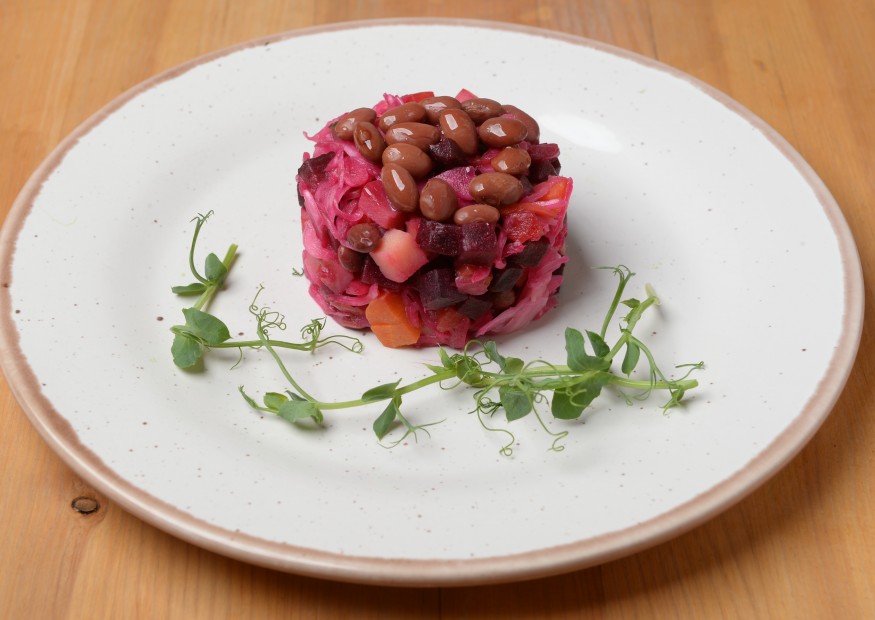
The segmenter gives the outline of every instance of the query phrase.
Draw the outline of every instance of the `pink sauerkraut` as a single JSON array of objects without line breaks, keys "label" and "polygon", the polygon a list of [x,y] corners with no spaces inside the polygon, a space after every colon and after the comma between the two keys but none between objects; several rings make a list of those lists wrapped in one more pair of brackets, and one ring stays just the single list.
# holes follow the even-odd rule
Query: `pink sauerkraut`
[{"label": "pink sauerkraut", "polygon": [[[460,348],[473,337],[519,330],[555,306],[565,261],[566,213],[572,189],[572,179],[559,176],[558,145],[540,143],[537,123],[519,109],[461,91],[454,99],[422,93],[400,97],[389,95],[371,109],[360,109],[335,118],[309,139],[315,143],[312,153],[305,153],[297,178],[304,246],[303,263],[310,294],[326,314],[345,327],[372,329],[386,346],[427,346],[440,344]],[[386,308],[404,308],[387,320]],[[418,151],[396,145],[409,139]],[[474,144],[461,149],[474,131]]]}]

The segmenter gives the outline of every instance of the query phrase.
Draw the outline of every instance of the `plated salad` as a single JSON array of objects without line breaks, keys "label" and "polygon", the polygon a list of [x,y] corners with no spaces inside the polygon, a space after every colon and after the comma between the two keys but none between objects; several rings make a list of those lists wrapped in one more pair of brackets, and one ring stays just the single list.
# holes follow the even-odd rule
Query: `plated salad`
[{"label": "plated salad", "polygon": [[471,338],[518,330],[554,307],[565,261],[566,213],[573,186],[572,179],[560,175],[559,146],[541,142],[538,122],[517,107],[462,91],[453,97],[424,92],[401,96],[387,95],[374,106],[355,109],[330,120],[312,139],[315,145],[298,170],[297,183],[304,243],[303,261],[310,293],[324,312],[345,327],[371,329],[385,347],[443,345],[461,349]]}]

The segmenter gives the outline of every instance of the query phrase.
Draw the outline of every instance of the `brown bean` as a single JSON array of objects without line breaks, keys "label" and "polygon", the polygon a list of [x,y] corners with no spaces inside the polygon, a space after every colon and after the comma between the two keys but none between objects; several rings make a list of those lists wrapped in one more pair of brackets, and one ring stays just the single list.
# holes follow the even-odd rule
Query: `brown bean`
[{"label": "brown bean", "polygon": [[495,156],[490,162],[493,169],[497,172],[501,172],[513,175],[521,175],[527,173],[528,169],[531,164],[531,158],[528,152],[521,148],[510,147],[506,147]]},{"label": "brown bean", "polygon": [[463,110],[451,109],[445,109],[439,113],[439,124],[443,134],[447,138],[452,140],[468,155],[473,155],[477,153],[478,141],[475,124],[468,115]]},{"label": "brown bean", "polygon": [[461,107],[477,125],[481,124],[488,119],[499,116],[506,111],[499,102],[492,99],[484,98],[473,98],[462,102]]},{"label": "brown bean", "polygon": [[375,163],[380,163],[383,152],[386,146],[385,141],[377,128],[370,122],[362,121],[355,124],[353,128],[353,137],[355,145],[361,154],[367,159]]},{"label": "brown bean", "polygon": [[523,194],[523,185],[516,177],[500,172],[488,172],[477,176],[469,183],[469,191],[476,201],[497,207],[512,204],[518,201]]},{"label": "brown bean", "polygon": [[535,145],[539,142],[540,130],[538,123],[535,119],[515,106],[511,105],[505,105],[504,107],[507,114],[523,123],[527,129],[527,140]]},{"label": "brown bean", "polygon": [[404,168],[396,164],[391,163],[383,166],[381,173],[381,180],[390,203],[401,211],[410,213],[416,211],[418,204],[419,192],[412,175]]},{"label": "brown bean", "polygon": [[401,122],[392,126],[386,131],[385,136],[387,144],[403,143],[412,145],[422,150],[426,150],[429,145],[437,143],[440,138],[440,130],[433,125],[424,123],[408,122]]},{"label": "brown bean", "polygon": [[453,216],[454,223],[460,225],[479,222],[495,223],[499,220],[500,212],[494,207],[484,204],[473,204],[458,209]]},{"label": "brown bean", "polygon": [[405,169],[415,178],[424,178],[431,170],[433,166],[433,162],[427,154],[418,148],[412,145],[403,143],[397,143],[387,147],[383,152],[382,157],[382,162],[384,165],[391,164],[395,164]]},{"label": "brown bean", "polygon": [[344,269],[352,273],[356,273],[362,270],[364,263],[364,254],[358,252],[344,246],[339,246],[337,252],[339,262]]},{"label": "brown bean", "polygon": [[416,102],[408,102],[392,108],[386,111],[380,118],[378,124],[381,130],[385,131],[390,127],[400,122],[418,122],[425,118],[425,108],[420,104]]},{"label": "brown bean", "polygon": [[376,112],[370,108],[358,108],[340,117],[333,128],[334,135],[339,139],[348,141],[353,139],[353,127],[359,122],[364,121],[372,123],[376,118]]},{"label": "brown bean", "polygon": [[485,120],[478,129],[478,136],[482,141],[490,146],[497,147],[505,147],[517,144],[525,139],[527,135],[527,130],[525,126],[521,121],[506,117],[499,117]]},{"label": "brown bean", "polygon": [[380,230],[376,225],[369,223],[362,223],[353,226],[348,230],[346,238],[352,249],[358,252],[368,253],[374,249],[382,236]]},{"label": "brown bean", "polygon": [[425,185],[420,193],[419,204],[419,209],[423,216],[433,221],[447,221],[452,217],[458,207],[458,198],[452,186],[442,179],[432,178]]},{"label": "brown bean", "polygon": [[447,96],[436,96],[421,100],[420,103],[426,110],[426,118],[432,125],[437,125],[439,121],[439,115],[441,111],[448,108],[453,109],[461,109],[461,104],[457,99]]}]

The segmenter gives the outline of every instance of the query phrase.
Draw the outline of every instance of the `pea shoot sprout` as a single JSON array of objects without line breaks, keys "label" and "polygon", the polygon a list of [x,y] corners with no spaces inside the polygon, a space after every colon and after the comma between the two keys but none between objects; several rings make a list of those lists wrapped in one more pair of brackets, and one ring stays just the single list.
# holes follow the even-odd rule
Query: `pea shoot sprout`
[{"label": "pea shoot sprout", "polygon": [[[284,315],[256,303],[261,287],[248,308],[256,323],[256,339],[234,341],[223,321],[205,311],[206,306],[224,282],[236,256],[237,246],[232,244],[222,261],[214,253],[207,256],[204,276],[199,275],[194,266],[195,243],[209,214],[198,217],[189,257],[190,268],[197,281],[172,290],[179,295],[200,295],[194,306],[184,309],[185,324],[172,327],[174,339],[171,349],[175,364],[184,369],[198,366],[207,350],[217,348],[262,349],[272,357],[287,385],[281,390],[264,393],[260,403],[240,386],[238,391],[253,410],[269,413],[293,423],[309,421],[321,424],[329,412],[387,403],[371,426],[380,443],[393,434],[397,438],[382,446],[395,447],[412,436],[416,440],[437,422],[416,424],[401,411],[404,396],[435,385],[444,390],[466,386],[473,390],[473,412],[484,429],[506,435],[499,452],[510,457],[516,438],[506,426],[493,426],[491,420],[502,411],[508,424],[532,414],[551,439],[550,451],[563,451],[568,430],[552,431],[545,418],[547,414],[558,420],[577,420],[607,386],[616,389],[629,404],[658,391],[668,393],[662,408],[666,411],[679,405],[687,392],[699,385],[690,375],[705,366],[703,362],[675,366],[684,374],[672,379],[662,371],[649,347],[632,332],[647,309],[661,302],[650,285],[645,286],[645,299],[624,298],[625,288],[634,274],[627,266],[601,267],[618,277],[617,288],[598,332],[567,327],[564,331],[566,358],[562,364],[538,359],[530,361],[500,353],[494,341],[470,340],[461,351],[453,353],[442,347],[437,348],[437,363],[425,365],[430,375],[403,385],[401,380],[374,386],[352,400],[324,401],[314,396],[298,382],[278,351],[282,349],[313,351],[326,345],[337,345],[359,354],[364,349],[360,340],[343,334],[322,338],[326,318],[314,319],[301,329],[302,342],[294,343],[272,339],[269,332],[286,328]],[[605,339],[621,305],[629,311],[619,319],[619,334],[611,346]],[[643,359],[646,363],[646,379],[631,378]],[[619,373],[613,369],[619,359]]]}]

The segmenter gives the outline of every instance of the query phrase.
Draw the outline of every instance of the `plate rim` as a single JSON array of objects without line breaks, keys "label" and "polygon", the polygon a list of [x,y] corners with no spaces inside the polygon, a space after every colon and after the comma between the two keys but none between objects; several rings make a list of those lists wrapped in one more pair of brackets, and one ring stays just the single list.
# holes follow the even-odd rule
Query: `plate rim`
[{"label": "plate rim", "polygon": [[[173,536],[210,551],[258,566],[314,577],[376,585],[401,586],[455,586],[488,584],[539,578],[593,566],[641,551],[687,532],[734,505],[766,482],[798,454],[825,421],[840,395],[853,368],[862,332],[864,304],[863,276],[859,252],[844,214],[823,181],[793,146],[761,118],[723,92],[672,66],[617,46],[569,33],[513,23],[459,18],[425,18],[414,17],[346,21],[286,31],[245,41],[196,57],[154,75],[124,91],[78,125],[41,162],[16,196],[0,231],[0,363],[11,391],[38,433],[74,472],[134,516]],[[747,121],[768,140],[795,169],[812,190],[828,220],[837,241],[843,272],[846,310],[833,354],[815,392],[792,422],[744,467],[694,498],[642,523],[598,536],[525,552],[470,559],[405,559],[347,555],[270,541],[212,525],[161,500],[119,476],[93,451],[80,442],[72,426],[41,391],[39,380],[27,363],[16,328],[11,300],[12,270],[17,240],[45,181],[83,137],[123,105],[152,88],[213,60],[250,48],[304,36],[372,27],[433,25],[496,30],[563,41],[630,60],[687,82]]]}]

